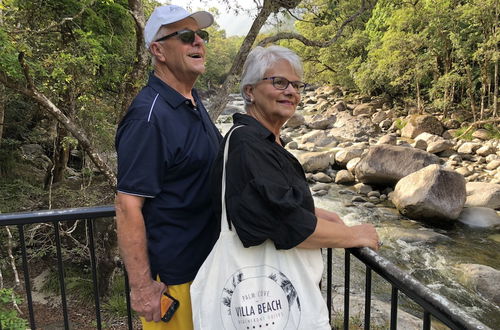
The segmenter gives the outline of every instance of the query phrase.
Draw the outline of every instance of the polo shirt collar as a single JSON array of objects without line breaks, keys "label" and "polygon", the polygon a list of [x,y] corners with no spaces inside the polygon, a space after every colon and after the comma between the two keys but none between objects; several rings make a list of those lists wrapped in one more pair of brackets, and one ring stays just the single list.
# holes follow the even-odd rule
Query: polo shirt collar
[{"label": "polo shirt collar", "polygon": [[[193,103],[188,99],[183,96],[178,92],[167,84],[154,74],[154,71],[152,71],[149,76],[148,85],[161,95],[160,96],[173,108],[178,109],[182,105],[186,104],[187,100],[189,105]],[[200,103],[196,92],[193,88],[192,93],[195,99],[197,104]]]},{"label": "polo shirt collar", "polygon": [[255,129],[259,136],[264,139],[268,139],[274,142],[275,140],[275,135],[260,123],[259,121],[252,117],[246,114],[236,113],[233,116],[233,121],[234,125],[246,125],[250,126]]}]

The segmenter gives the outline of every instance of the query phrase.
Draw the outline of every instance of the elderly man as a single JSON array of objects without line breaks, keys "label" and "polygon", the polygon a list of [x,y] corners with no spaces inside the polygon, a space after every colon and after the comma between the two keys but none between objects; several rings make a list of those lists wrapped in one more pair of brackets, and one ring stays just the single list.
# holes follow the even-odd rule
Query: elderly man
[{"label": "elderly man", "polygon": [[[118,190],[116,198],[116,216],[119,248],[129,276],[132,307],[141,317],[144,329],[192,329],[192,323],[189,287],[199,268],[210,251],[220,231],[213,214],[207,185],[209,170],[218,150],[221,135],[210,119],[196,91],[193,87],[198,76],[205,71],[207,32],[202,29],[213,24],[213,17],[209,12],[202,11],[191,14],[178,5],[159,6],[154,10],[145,27],[144,34],[146,46],[152,55],[154,71],[150,75],[148,83],[135,98],[117,131],[116,146],[118,157]],[[165,291],[181,303],[172,319],[167,322],[161,322],[160,301]]]}]

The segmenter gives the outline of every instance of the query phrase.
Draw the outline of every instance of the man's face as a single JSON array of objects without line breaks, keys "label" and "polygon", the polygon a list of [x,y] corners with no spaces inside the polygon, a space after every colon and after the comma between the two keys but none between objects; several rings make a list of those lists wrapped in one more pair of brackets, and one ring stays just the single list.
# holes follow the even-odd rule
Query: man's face
[{"label": "man's face", "polygon": [[[205,72],[205,42],[196,33],[192,43],[187,43],[180,40],[178,36],[173,36],[162,41],[156,42],[150,47],[158,47],[152,52],[158,52],[157,60],[165,65],[165,69],[171,74],[176,77],[177,80],[181,81],[188,77],[196,77]],[[195,20],[191,18],[186,19],[161,27],[158,39],[169,34],[183,30],[187,30],[198,31],[198,26]]]}]

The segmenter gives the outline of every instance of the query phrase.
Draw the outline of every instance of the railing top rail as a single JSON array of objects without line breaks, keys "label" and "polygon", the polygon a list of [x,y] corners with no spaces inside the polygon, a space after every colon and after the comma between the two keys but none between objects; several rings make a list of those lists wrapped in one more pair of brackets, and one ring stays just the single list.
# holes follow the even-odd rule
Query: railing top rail
[{"label": "railing top rail", "polygon": [[115,215],[115,208],[111,205],[105,205],[107,206],[88,207],[61,209],[36,211],[13,213],[0,214],[0,226],[11,225],[23,225],[43,222],[66,221],[85,219],[101,218],[106,217],[111,217]]},{"label": "railing top rail", "polygon": [[478,320],[467,314],[457,306],[442,296],[434,292],[424,285],[411,275],[405,272],[388,260],[378,254],[374,251],[368,248],[361,248],[359,249],[348,249],[353,255],[399,289],[433,315],[452,329],[491,329]]}]

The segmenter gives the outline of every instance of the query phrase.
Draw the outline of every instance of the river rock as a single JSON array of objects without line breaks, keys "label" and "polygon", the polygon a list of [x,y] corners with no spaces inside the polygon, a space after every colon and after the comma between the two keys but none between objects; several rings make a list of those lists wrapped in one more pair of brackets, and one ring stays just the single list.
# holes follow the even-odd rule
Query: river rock
[{"label": "river rock", "polygon": [[366,195],[372,191],[373,190],[371,186],[363,183],[359,183],[355,185],[354,184],[354,188],[357,193],[361,194]]},{"label": "river rock", "polygon": [[476,138],[483,140],[487,140],[491,137],[489,137],[489,132],[487,130],[483,129],[477,129],[477,130],[473,132],[472,136],[475,138]]},{"label": "river rock", "polygon": [[396,145],[397,143],[397,136],[394,134],[386,134],[380,138],[376,144],[381,144]]},{"label": "river rock", "polygon": [[333,182],[333,179],[328,175],[322,172],[319,172],[312,175],[312,179],[315,181],[323,183],[329,183]]},{"label": "river rock", "polygon": [[454,147],[454,143],[453,142],[449,140],[441,139],[442,140],[432,142],[428,144],[426,151],[433,154],[445,152],[444,151],[450,150]]},{"label": "river rock", "polygon": [[500,217],[494,209],[483,207],[465,207],[461,213],[458,219],[460,222],[465,224],[471,227],[484,228],[488,228],[496,226],[500,226]]},{"label": "river rock", "polygon": [[462,209],[466,199],[466,193],[465,180],[462,175],[454,171],[442,167],[436,164],[432,164],[401,179],[396,185],[394,193],[392,195],[392,201],[401,214],[415,220],[453,220],[457,219]]},{"label": "river rock", "polygon": [[489,266],[477,264],[459,264],[457,268],[459,275],[458,280],[466,286],[470,286],[486,298],[493,301],[495,304],[500,305],[500,271]]},{"label": "river rock", "polygon": [[476,154],[480,156],[487,156],[492,154],[496,154],[496,148],[492,146],[488,145],[483,145],[478,149],[476,150]]},{"label": "river rock", "polygon": [[360,147],[353,146],[351,147],[345,148],[341,150],[335,154],[335,162],[339,165],[343,167],[346,167],[347,163],[351,160],[355,158],[358,158],[363,154],[364,148]]},{"label": "river rock", "polygon": [[473,142],[464,142],[457,150],[458,152],[464,154],[472,154],[481,147],[481,144]]},{"label": "river rock", "polygon": [[305,124],[305,119],[303,115],[297,112],[295,112],[293,116],[285,123],[284,127],[296,128],[300,127],[300,126]]},{"label": "river rock", "polygon": [[359,156],[348,161],[346,165],[346,169],[354,175],[355,172],[354,172],[357,165],[361,159]]},{"label": "river rock", "polygon": [[421,139],[417,139],[410,145],[414,148],[422,150],[426,151],[425,150],[427,149],[428,145],[426,141]]},{"label": "river rock", "polygon": [[335,151],[325,151],[323,152],[311,152],[305,153],[298,155],[298,159],[306,172],[326,171],[330,166],[334,164],[335,160]]},{"label": "river rock", "polygon": [[356,117],[352,116],[349,112],[345,111],[343,112],[336,113],[336,120],[330,129],[329,135],[333,135],[340,140],[354,140],[363,139],[368,140],[368,138],[377,136],[381,131],[379,127],[371,122],[370,118]]},{"label": "river rock", "polygon": [[489,170],[494,170],[500,167],[500,159],[496,159],[491,161],[486,165],[486,169]]},{"label": "river rock", "polygon": [[323,130],[312,130],[312,131],[303,135],[299,142],[303,144],[312,143],[317,147],[324,147],[329,145],[333,145],[337,143],[337,141],[334,136],[330,136]]},{"label": "river rock", "polygon": [[441,160],[437,156],[418,149],[387,145],[377,145],[371,147],[366,155],[364,155],[356,167],[355,174],[358,181],[369,184],[382,185],[388,186],[396,184],[398,180],[406,176],[431,164],[439,164]]},{"label": "river rock", "polygon": [[334,105],[332,106],[332,110],[337,112],[346,111],[348,109],[346,103],[343,101],[339,101]]},{"label": "river rock", "polygon": [[405,228],[393,227],[387,227],[378,229],[379,235],[385,240],[394,241],[399,240],[403,241],[407,243],[425,243],[432,244],[450,240],[448,236],[438,233],[430,229],[424,229],[426,228],[418,229]]},{"label": "river rock", "polygon": [[500,209],[500,184],[481,182],[468,182],[466,186],[467,194],[467,198],[465,206],[472,207],[486,207],[494,209]]},{"label": "river rock", "polygon": [[319,114],[311,116],[306,116],[306,123],[309,128],[316,129],[321,129],[323,130],[330,127],[334,124],[336,120],[336,116],[334,115],[330,115],[326,116],[322,114]]},{"label": "river rock", "polygon": [[362,115],[365,114],[369,115],[373,114],[375,110],[374,109],[373,105],[369,103],[364,103],[357,105],[353,110],[353,115],[356,116]]},{"label": "river rock", "polygon": [[424,132],[425,132],[437,135],[441,135],[443,131],[443,127],[440,121],[436,117],[429,115],[411,115],[407,123],[401,132],[401,137],[407,137],[412,139]]},{"label": "river rock", "polygon": [[354,182],[355,180],[354,176],[347,170],[342,170],[338,171],[335,177],[335,183],[340,184],[349,184]]}]

